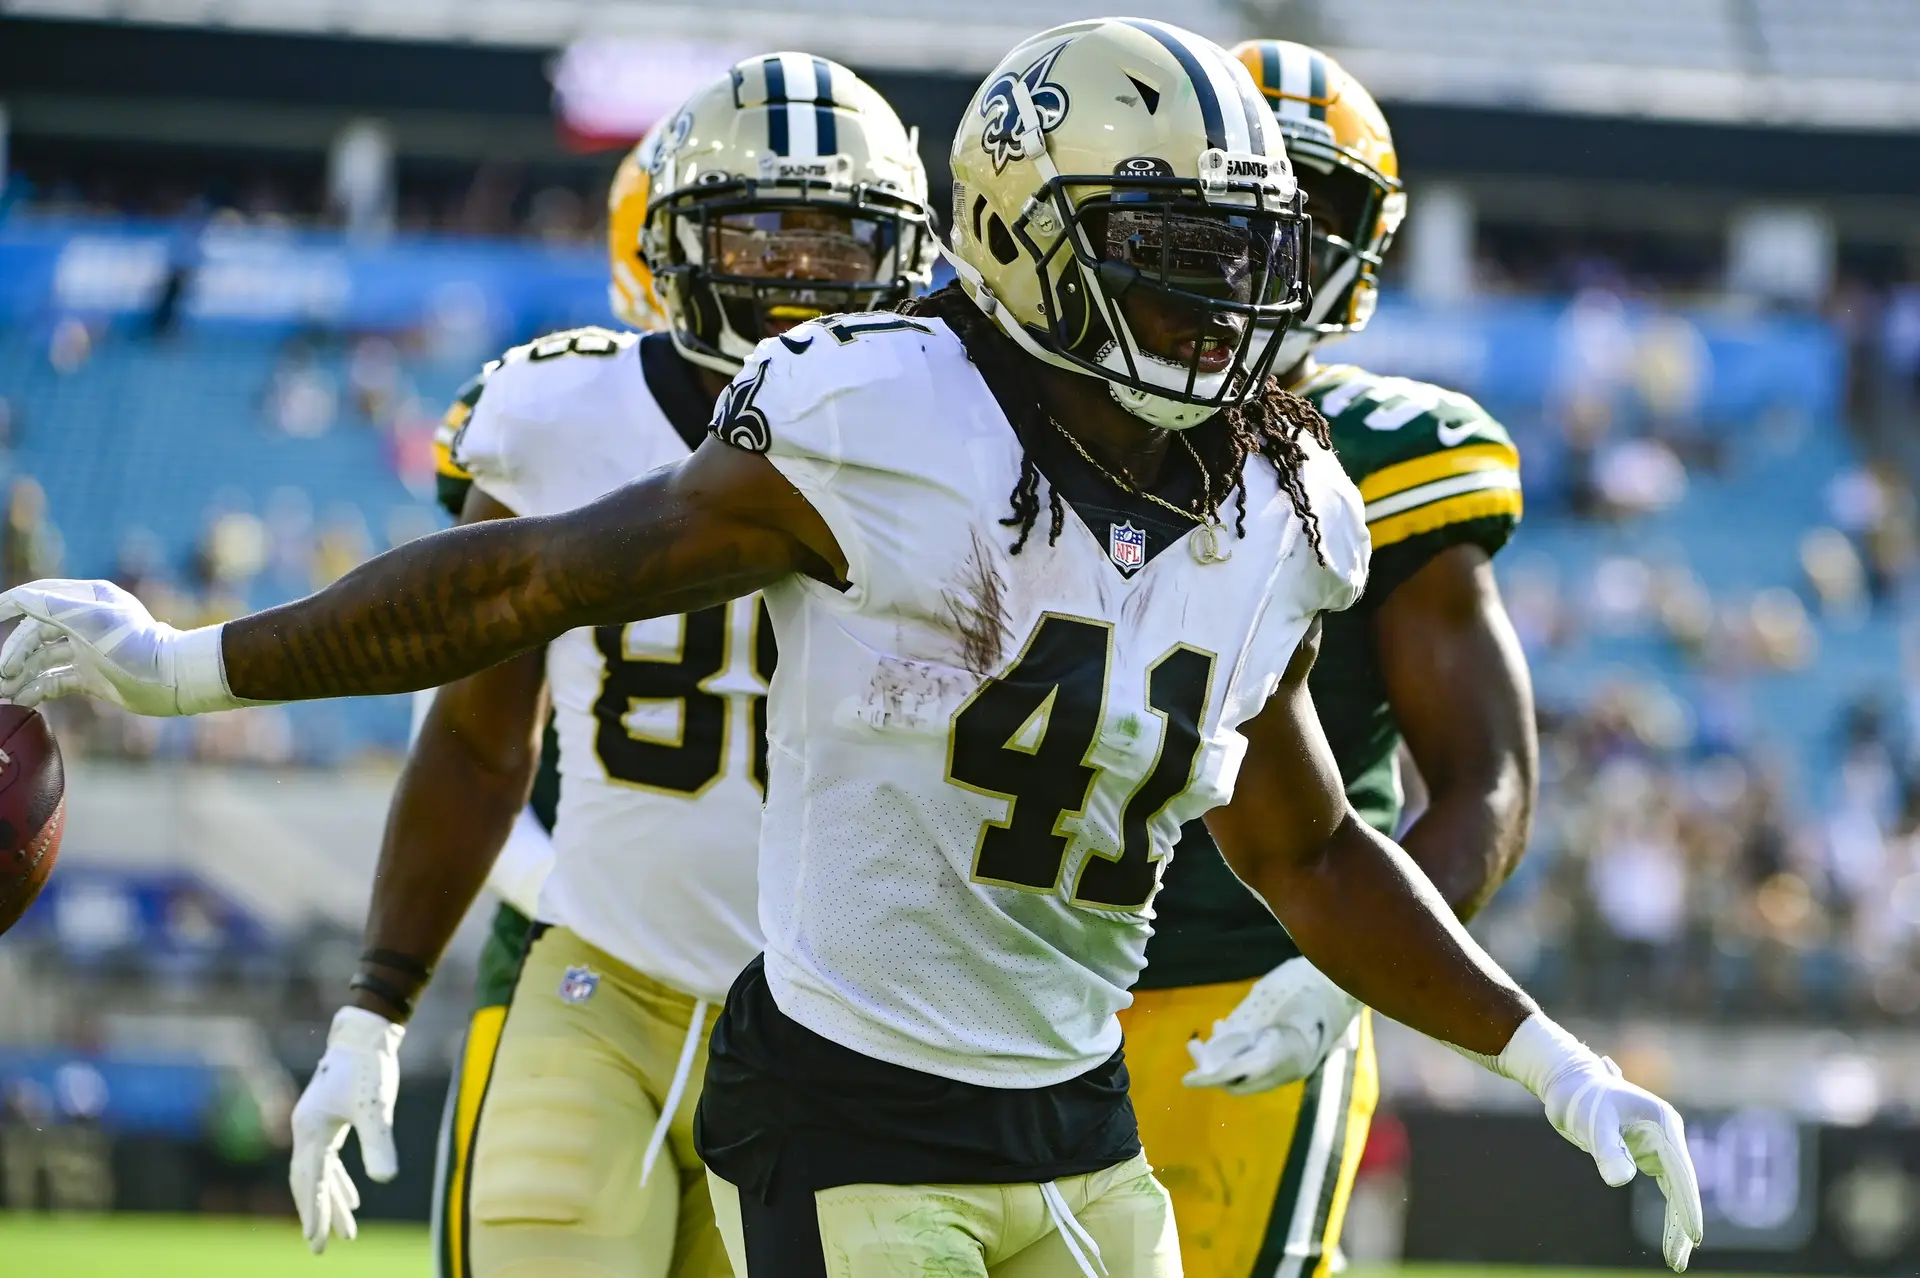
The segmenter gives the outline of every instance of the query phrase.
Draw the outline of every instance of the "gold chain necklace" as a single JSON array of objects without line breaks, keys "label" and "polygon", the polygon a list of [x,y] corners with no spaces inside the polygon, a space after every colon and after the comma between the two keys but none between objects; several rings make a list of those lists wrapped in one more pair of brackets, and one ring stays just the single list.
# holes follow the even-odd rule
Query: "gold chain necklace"
[{"label": "gold chain necklace", "polygon": [[[1211,511],[1204,516],[1174,504],[1151,492],[1143,490],[1105,467],[1056,419],[1050,416],[1049,420],[1084,461],[1116,487],[1128,494],[1143,499],[1195,523],[1196,527],[1189,545],[1193,558],[1202,565],[1225,562],[1233,553],[1220,536],[1224,526]],[[1202,478],[1203,493],[1211,493],[1211,476],[1195,447],[1183,432],[1178,437],[1187,450]]]}]

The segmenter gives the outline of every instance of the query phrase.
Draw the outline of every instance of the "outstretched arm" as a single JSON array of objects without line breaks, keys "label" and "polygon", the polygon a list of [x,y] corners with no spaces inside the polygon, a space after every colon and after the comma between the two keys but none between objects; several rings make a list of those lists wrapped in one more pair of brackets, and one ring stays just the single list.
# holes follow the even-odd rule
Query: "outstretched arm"
[{"label": "outstretched arm", "polygon": [[560,515],[485,522],[423,537],[377,557],[313,596],[209,629],[182,633],[157,624],[131,598],[102,582],[40,582],[0,595],[0,619],[27,617],[0,652],[0,696],[25,704],[80,691],[148,715],[192,713],[236,704],[406,692],[450,683],[547,642],[569,629],[692,611],[744,595],[797,572],[843,584],[847,560],[819,515],[766,458],[709,437],[688,460],[635,481],[589,505]]},{"label": "outstretched arm", "polygon": [[1623,1184],[1639,1170],[1654,1176],[1668,1201],[1662,1250],[1670,1267],[1683,1270],[1702,1233],[1700,1198],[1680,1116],[1665,1102],[1621,1079],[1616,1069],[1546,1017],[1462,928],[1445,900],[1404,851],[1360,822],[1346,803],[1339,776],[1305,685],[1319,637],[1311,631],[1264,711],[1245,729],[1248,748],[1231,804],[1208,815],[1207,822],[1231,867],[1266,901],[1312,963],[1361,1002],[1463,1051],[1534,1092],[1560,1133],[1591,1155],[1608,1184]]},{"label": "outstretched arm", "polygon": [[410,691],[459,679],[579,627],[694,611],[750,593],[797,571],[840,581],[846,563],[819,516],[765,458],[709,438],[688,461],[650,474],[583,508],[554,516],[482,523],[419,539],[376,558],[316,595],[228,623],[223,644],[228,686],[237,698],[283,700]]},{"label": "outstretched arm", "polygon": [[1372,628],[1390,706],[1429,792],[1428,804],[1400,841],[1460,918],[1471,919],[1519,864],[1527,843],[1535,795],[1538,751],[1530,680],[1524,656],[1500,597],[1486,550],[1468,542],[1445,549],[1398,586],[1376,607]]}]

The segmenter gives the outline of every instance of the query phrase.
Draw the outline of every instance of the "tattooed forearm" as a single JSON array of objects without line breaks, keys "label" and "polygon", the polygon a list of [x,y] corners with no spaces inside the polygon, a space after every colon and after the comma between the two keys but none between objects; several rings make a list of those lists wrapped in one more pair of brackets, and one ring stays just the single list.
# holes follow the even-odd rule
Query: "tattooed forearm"
[{"label": "tattooed forearm", "polygon": [[780,531],[718,514],[685,492],[672,471],[651,475],[585,507],[555,517],[491,520],[422,538],[379,556],[315,595],[229,623],[222,646],[230,689],[239,697],[274,701],[395,693],[433,687],[473,674],[576,628],[690,611],[748,593],[793,571],[796,550]]}]

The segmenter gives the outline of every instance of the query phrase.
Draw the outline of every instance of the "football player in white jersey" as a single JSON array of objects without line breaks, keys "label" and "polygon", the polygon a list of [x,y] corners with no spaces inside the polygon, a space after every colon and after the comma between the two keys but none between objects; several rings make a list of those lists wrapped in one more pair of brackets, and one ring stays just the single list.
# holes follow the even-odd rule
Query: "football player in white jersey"
[{"label": "football player in white jersey", "polygon": [[[448,1124],[439,1262],[445,1275],[705,1276],[729,1274],[690,1130],[711,1013],[760,945],[753,876],[766,764],[764,694],[775,650],[758,594],[685,615],[577,631],[439,691],[396,795],[354,993],[295,1116],[294,1190],[311,1246],[352,1231],[353,1194],[338,1155],[349,1123],[361,1128],[364,1160],[382,1180],[395,1173],[388,1123],[398,1074],[394,1058],[412,1000],[486,874],[485,849],[537,844],[538,824],[523,812],[551,697],[557,748],[557,811],[539,804],[552,826],[551,868],[502,857],[490,882],[521,911],[502,905],[495,937],[518,931],[522,953],[489,955],[488,968],[507,968],[511,1005],[476,1018]],[[614,308],[632,325],[653,328],[656,267],[665,332],[568,331],[518,347],[487,366],[450,412],[442,486],[463,495],[461,522],[558,513],[688,454],[705,435],[715,399],[758,340],[826,310],[862,310],[903,299],[932,263],[923,171],[910,136],[882,98],[841,65],[789,52],[746,60],[675,112],[624,163],[610,196]],[[546,872],[531,900],[522,883]]]},{"label": "football player in white jersey", "polygon": [[743,1275],[1174,1275],[1180,1271],[1171,1212],[1138,1147],[1116,1017],[1141,966],[1155,888],[1181,822],[1204,814],[1229,864],[1267,901],[1316,967],[1359,999],[1523,1082],[1613,1184],[1647,1170],[1667,1191],[1666,1259],[1682,1268],[1700,1234],[1699,1197],[1679,1117],[1545,1017],[1469,937],[1405,852],[1353,816],[1306,690],[1322,612],[1347,606],[1363,588],[1368,549],[1360,499],[1325,445],[1325,420],[1267,377],[1285,323],[1305,305],[1303,200],[1247,70],[1208,40],[1154,21],[1096,18],[1023,41],[982,84],[955,134],[953,261],[964,285],[897,314],[826,317],[764,342],[722,400],[713,435],[689,459],[568,514],[458,528],[396,548],[311,598],[200,631],[171,631],[106,582],[38,582],[0,596],[0,614],[27,617],[0,652],[0,693],[26,703],[79,690],[145,713],[181,714],[260,701],[398,691],[466,676],[576,627],[668,614],[763,589],[783,654],[769,694],[769,779],[759,865],[765,954],[736,980],[716,1025],[696,1131],[731,1260]]}]

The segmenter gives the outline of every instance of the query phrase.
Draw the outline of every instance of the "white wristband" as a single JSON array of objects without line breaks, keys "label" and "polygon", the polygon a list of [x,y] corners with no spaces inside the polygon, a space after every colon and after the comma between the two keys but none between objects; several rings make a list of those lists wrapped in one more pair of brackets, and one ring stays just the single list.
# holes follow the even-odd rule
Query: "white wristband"
[{"label": "white wristband", "polygon": [[176,633],[172,646],[174,685],[178,710],[183,716],[250,705],[273,704],[237,698],[230,692],[225,675],[222,642],[224,625],[219,624]]}]

